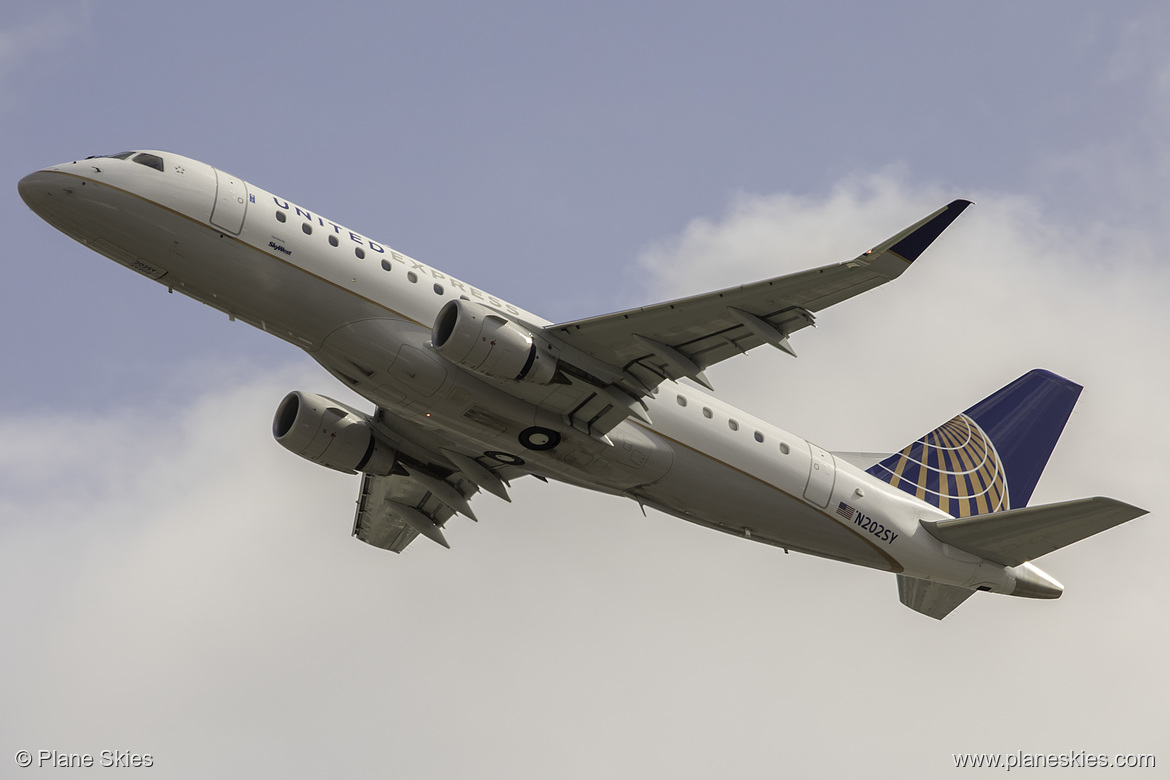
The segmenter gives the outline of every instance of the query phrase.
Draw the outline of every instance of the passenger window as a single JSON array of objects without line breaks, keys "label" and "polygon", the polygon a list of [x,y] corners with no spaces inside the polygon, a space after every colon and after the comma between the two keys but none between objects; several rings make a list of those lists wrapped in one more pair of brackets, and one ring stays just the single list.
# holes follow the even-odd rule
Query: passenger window
[{"label": "passenger window", "polygon": [[764,443],[764,436],[761,432],[757,431],[754,433],[754,437],[757,442]]},{"label": "passenger window", "polygon": [[312,225],[308,223],[302,223],[302,231],[307,235],[312,235]]},{"label": "passenger window", "polygon": [[148,153],[140,153],[133,158],[134,162],[153,168],[159,171],[164,171],[164,165],[161,157]]},{"label": "passenger window", "polygon": [[392,265],[389,260],[383,259],[381,262],[381,267],[386,271],[392,271]]},{"label": "passenger window", "polygon": [[738,422],[733,419],[729,419],[727,424],[732,431],[736,431],[740,428]]},{"label": "passenger window", "polygon": [[702,408],[702,413],[705,418],[710,419],[713,417],[713,413],[711,409],[707,407]]},{"label": "passenger window", "polygon": [[412,284],[417,282],[417,275],[412,271],[407,273],[408,282],[409,280]]},{"label": "passenger window", "polygon": [[781,442],[779,446],[781,453],[786,455],[790,453],[790,448],[787,443]]},{"label": "passenger window", "polygon": [[687,399],[681,395],[677,395],[677,402],[679,406],[684,407],[687,405]]},{"label": "passenger window", "polygon": [[278,222],[285,223],[287,218],[283,211],[278,210],[275,215]]},{"label": "passenger window", "polygon": [[436,294],[442,295],[444,291],[443,286],[437,283],[433,284],[433,289]]},{"label": "passenger window", "polygon": [[328,241],[331,246],[336,247],[340,244],[335,234],[328,237]]},{"label": "passenger window", "polygon": [[358,259],[365,259],[365,253],[364,249],[360,247],[355,247],[355,254]]}]

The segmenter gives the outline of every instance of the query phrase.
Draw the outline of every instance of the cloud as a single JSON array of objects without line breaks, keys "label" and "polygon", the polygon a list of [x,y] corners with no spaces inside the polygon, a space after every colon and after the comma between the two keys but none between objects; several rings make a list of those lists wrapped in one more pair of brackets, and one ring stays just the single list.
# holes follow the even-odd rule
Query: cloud
[{"label": "cloud", "polygon": [[[185,367],[179,398],[132,399],[103,412],[33,411],[1,420],[0,612],[9,617],[0,728],[6,750],[148,751],[167,777],[370,774],[391,764],[403,776],[753,776],[782,767],[799,775],[865,769],[875,777],[934,776],[955,751],[1149,751],[1163,740],[1158,705],[1167,691],[1161,655],[1168,633],[1154,551],[1170,542],[1156,518],[1144,518],[1046,558],[1069,592],[1055,603],[979,595],[940,625],[903,608],[889,575],[757,546],[653,513],[644,518],[633,503],[557,485],[517,481],[513,504],[479,496],[479,524],[456,518],[448,529],[451,551],[420,540],[398,557],[349,538],[357,481],[299,460],[272,443],[267,421],[290,387],[336,393],[334,383],[303,359],[274,374],[232,364]],[[1037,363],[1068,374],[1088,387],[1035,499],[1056,500],[1100,492],[1165,510],[1158,488],[1167,459],[1156,444],[1167,414],[1158,395],[1166,369],[1150,350],[1170,330],[1156,296],[1163,282],[1141,241],[1057,223],[1026,198],[974,192],[979,202],[899,282],[822,313],[820,328],[797,335],[798,360],[762,350],[712,369],[717,386],[750,411],[833,448],[894,449]],[[823,197],[742,196],[721,219],[702,220],[646,252],[642,262],[658,299],[849,258],[941,205],[953,195],[887,171],[846,180]]]},{"label": "cloud", "polygon": [[[854,440],[866,412],[876,419],[879,434],[891,428],[889,416],[874,412],[901,399],[907,408],[938,414],[929,427],[1032,367],[1048,367],[1089,387],[1077,416],[1142,412],[1143,424],[1155,427],[1164,420],[1157,389],[1166,377],[1162,361],[1152,360],[1141,346],[1170,330],[1170,317],[1159,303],[1157,290],[1168,281],[1157,249],[1167,238],[1157,226],[1141,234],[1105,231],[1100,225],[1061,224],[1036,202],[1019,196],[990,192],[965,194],[977,201],[901,279],[818,315],[818,327],[793,336],[799,359],[764,351],[711,368],[713,378],[727,374],[726,388],[746,404],[767,409],[798,398],[825,423],[842,420],[824,435]],[[909,183],[896,170],[845,180],[824,197],[740,196],[721,220],[694,220],[678,237],[647,249],[640,263],[659,298],[676,297],[852,258],[960,194]]]},{"label": "cloud", "polygon": [[1076,98],[1065,98],[1068,130],[1058,138],[1046,138],[1036,154],[1033,192],[1043,192],[1050,202],[1085,221],[1104,222],[1113,230],[1122,229],[1143,233],[1167,222],[1170,210],[1163,193],[1170,170],[1170,157],[1165,140],[1170,130],[1170,25],[1162,9],[1154,5],[1118,20],[1115,45],[1111,51],[1102,51],[1103,60],[1093,75],[1077,85]]}]

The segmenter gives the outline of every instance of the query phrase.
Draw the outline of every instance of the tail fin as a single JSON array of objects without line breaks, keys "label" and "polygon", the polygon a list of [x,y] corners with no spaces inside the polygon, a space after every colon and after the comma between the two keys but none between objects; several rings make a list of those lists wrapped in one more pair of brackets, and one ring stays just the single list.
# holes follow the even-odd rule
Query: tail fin
[{"label": "tail fin", "polygon": [[1083,387],[1047,371],[1036,368],[866,471],[958,518],[1026,507]]},{"label": "tail fin", "polygon": [[940,621],[976,592],[972,589],[915,578],[902,574],[897,574],[899,597],[902,603],[914,610]]}]

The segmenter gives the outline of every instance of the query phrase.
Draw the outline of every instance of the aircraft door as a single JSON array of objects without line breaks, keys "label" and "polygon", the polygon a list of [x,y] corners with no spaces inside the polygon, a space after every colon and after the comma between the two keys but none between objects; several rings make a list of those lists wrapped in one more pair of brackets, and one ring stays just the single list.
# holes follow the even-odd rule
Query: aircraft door
[{"label": "aircraft door", "polygon": [[228,233],[238,235],[241,231],[246,211],[248,197],[246,183],[242,180],[215,169],[217,183],[216,196],[210,220],[212,225]]},{"label": "aircraft door", "polygon": [[814,444],[807,442],[811,452],[809,477],[804,493],[804,497],[811,502],[821,507],[827,507],[830,499],[835,481],[835,459],[833,455]]}]

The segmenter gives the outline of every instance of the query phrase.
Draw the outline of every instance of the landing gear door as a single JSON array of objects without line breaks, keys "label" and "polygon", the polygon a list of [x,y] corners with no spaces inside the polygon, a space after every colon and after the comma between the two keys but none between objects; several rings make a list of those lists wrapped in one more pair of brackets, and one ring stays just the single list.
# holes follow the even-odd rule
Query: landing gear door
[{"label": "landing gear door", "polygon": [[810,471],[804,494],[805,499],[821,507],[827,507],[830,499],[835,481],[835,459],[832,454],[809,442],[810,454]]},{"label": "landing gear door", "polygon": [[216,196],[210,220],[211,224],[227,233],[238,235],[241,231],[246,211],[248,197],[246,183],[242,180],[215,169],[217,183]]}]

